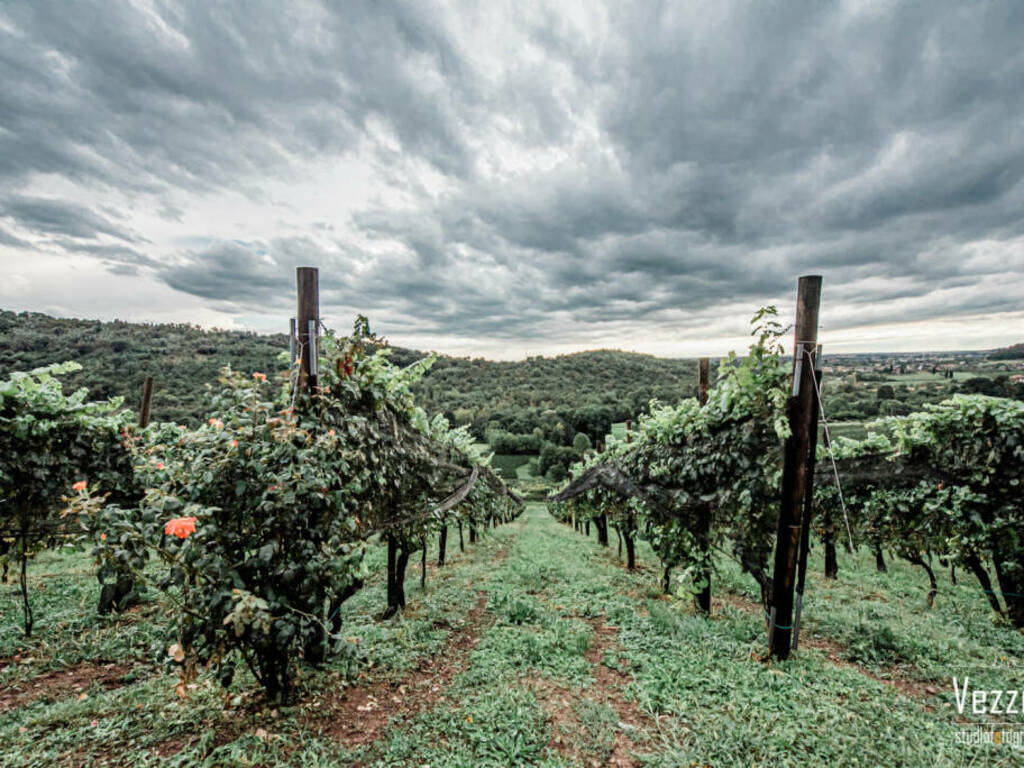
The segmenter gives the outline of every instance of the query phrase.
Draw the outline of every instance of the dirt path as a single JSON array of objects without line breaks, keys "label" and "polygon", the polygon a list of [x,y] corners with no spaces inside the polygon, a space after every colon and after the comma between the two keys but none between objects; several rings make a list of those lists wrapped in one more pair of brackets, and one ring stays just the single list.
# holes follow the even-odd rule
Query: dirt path
[{"label": "dirt path", "polygon": [[0,714],[42,700],[56,701],[74,696],[79,697],[87,696],[88,691],[95,682],[110,690],[123,686],[126,682],[122,679],[132,671],[134,665],[110,663],[103,661],[79,663],[69,669],[50,672],[24,681],[13,687],[0,689]]},{"label": "dirt path", "polygon": [[445,691],[452,678],[465,668],[468,656],[488,622],[486,614],[487,592],[480,590],[475,604],[460,627],[454,630],[442,650],[436,656],[425,658],[416,670],[399,681],[377,683],[367,687],[355,687],[322,693],[304,704],[309,712],[308,725],[311,730],[350,747],[370,744],[376,740],[385,726],[395,719],[404,719],[431,708],[445,699]]},{"label": "dirt path", "polygon": [[[420,712],[428,710],[445,700],[445,692],[452,679],[466,667],[470,653],[477,643],[481,633],[493,620],[487,613],[488,592],[482,589],[477,591],[476,603],[463,620],[453,629],[444,646],[436,655],[423,659],[416,670],[397,681],[383,681],[367,686],[356,686],[321,693],[303,704],[308,713],[305,725],[313,731],[349,748],[373,743],[388,724],[397,719],[404,720]],[[493,562],[496,567],[507,557],[509,549],[505,546],[495,554]]]}]

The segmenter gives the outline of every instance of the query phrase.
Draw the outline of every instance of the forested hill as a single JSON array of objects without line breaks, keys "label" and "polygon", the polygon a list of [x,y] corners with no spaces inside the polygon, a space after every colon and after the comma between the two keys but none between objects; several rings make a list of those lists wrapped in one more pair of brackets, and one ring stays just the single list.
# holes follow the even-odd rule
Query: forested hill
[{"label": "forested hill", "polygon": [[[549,438],[566,445],[579,430],[599,439],[612,423],[641,412],[653,396],[670,402],[694,393],[695,365],[693,361],[664,359],[621,351],[601,350],[554,357],[535,357],[513,363],[441,356],[418,388],[421,404],[430,412],[442,411],[458,423],[469,423],[481,439],[489,429],[526,434],[540,427]],[[65,388],[87,387],[93,399],[123,394],[129,407],[137,407],[143,377],[153,374],[157,383],[153,406],[153,419],[195,423],[205,415],[204,386],[215,381],[220,368],[227,364],[238,370],[272,372],[284,368],[277,355],[288,348],[286,335],[259,335],[251,332],[206,330],[185,324],[142,324],[54,318],[43,314],[0,311],[0,379],[14,372],[72,359],[84,365],[84,370],[67,378]],[[413,350],[395,349],[393,359],[404,366],[423,355]]]},{"label": "forested hill", "polygon": [[1002,360],[1020,359],[1024,359],[1024,343],[1018,343],[1008,347],[996,349],[987,356],[991,359]]}]

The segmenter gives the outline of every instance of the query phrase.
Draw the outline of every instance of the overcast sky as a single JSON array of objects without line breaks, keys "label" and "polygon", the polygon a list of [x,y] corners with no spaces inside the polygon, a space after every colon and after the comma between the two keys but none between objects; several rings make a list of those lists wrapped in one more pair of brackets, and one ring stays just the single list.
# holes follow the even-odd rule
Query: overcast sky
[{"label": "overcast sky", "polygon": [[320,266],[324,320],[347,329],[357,311],[399,345],[502,358],[609,346],[668,355],[718,354],[746,345],[747,321],[757,307],[774,302],[790,321],[797,275],[824,274],[821,340],[833,351],[986,348],[1024,341],[1024,2],[633,3],[431,2],[257,3],[0,0],[0,307],[64,315],[283,330],[294,311],[294,268]]}]

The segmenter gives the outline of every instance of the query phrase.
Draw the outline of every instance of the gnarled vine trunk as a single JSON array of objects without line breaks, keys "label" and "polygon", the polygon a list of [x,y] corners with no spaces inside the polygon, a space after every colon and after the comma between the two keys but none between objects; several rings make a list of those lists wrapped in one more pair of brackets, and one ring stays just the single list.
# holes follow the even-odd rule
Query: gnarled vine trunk
[{"label": "gnarled vine trunk", "polygon": [[[340,630],[342,621],[338,611],[342,604],[363,587],[364,582],[360,579],[354,579],[329,605],[329,613],[327,620],[331,633],[336,633]],[[327,649],[326,644],[327,634],[323,625],[318,625],[314,635],[305,646],[303,653],[304,657],[310,664],[317,665],[323,663],[327,656]]]},{"label": "gnarled vine trunk", "polygon": [[910,555],[904,554],[904,558],[913,564],[922,567],[926,572],[928,576],[930,585],[930,590],[926,598],[928,607],[933,607],[934,601],[938,591],[936,578],[933,570],[929,564],[919,555]]},{"label": "gnarled vine trunk", "polygon": [[712,520],[710,507],[706,506],[701,510],[699,522],[699,529],[697,533],[698,542],[706,565],[696,571],[695,575],[697,582],[703,582],[704,586],[700,592],[694,595],[694,603],[696,612],[709,616],[711,611],[711,573],[710,564],[711,528]]},{"label": "gnarled vine trunk", "polygon": [[448,528],[447,525],[442,525],[439,534],[439,547],[437,564],[439,568],[444,566],[445,562],[446,548]]},{"label": "gnarled vine trunk", "polygon": [[1004,565],[1007,560],[1016,555],[1015,551],[1006,552],[999,544],[992,547],[992,553],[996,576],[1000,591],[1007,608],[1007,616],[1016,628],[1024,628],[1024,578],[1019,576],[1020,568],[1016,573],[1008,572]]},{"label": "gnarled vine trunk", "polygon": [[121,612],[139,602],[139,592],[135,581],[130,574],[119,574],[114,583],[102,584],[98,606],[98,614],[107,615],[113,612]]},{"label": "gnarled vine trunk", "polygon": [[837,553],[835,543],[835,535],[833,527],[832,513],[829,503],[822,505],[822,521],[824,532],[823,536],[824,552],[824,574],[826,579],[836,579],[838,575],[838,570]]},{"label": "gnarled vine trunk", "polygon": [[421,557],[421,572],[420,583],[421,589],[425,589],[426,584],[427,566],[427,544],[428,540],[426,536],[424,536],[421,541],[422,550]]},{"label": "gnarled vine trunk", "polygon": [[994,590],[988,573],[981,561],[976,555],[968,555],[964,560],[966,566],[975,576],[978,580],[990,604],[994,611],[1001,615],[1005,615]]},{"label": "gnarled vine trunk", "polygon": [[597,537],[599,545],[605,546],[605,547],[609,546],[607,517],[604,513],[595,518],[595,525],[597,529]]},{"label": "gnarled vine trunk", "polygon": [[392,617],[405,608],[406,603],[405,599],[404,584],[406,570],[409,558],[409,550],[399,542],[398,537],[390,533],[387,536],[388,555],[387,574],[387,607],[382,618],[387,619]]},{"label": "gnarled vine trunk", "polygon": [[633,537],[631,533],[624,530],[622,536],[625,543],[627,565],[627,569],[631,570],[635,570],[635,545]]},{"label": "gnarled vine trunk", "polygon": [[876,540],[873,545],[874,553],[875,554],[876,568],[877,572],[883,573],[887,572],[887,566],[883,554],[880,543]]}]

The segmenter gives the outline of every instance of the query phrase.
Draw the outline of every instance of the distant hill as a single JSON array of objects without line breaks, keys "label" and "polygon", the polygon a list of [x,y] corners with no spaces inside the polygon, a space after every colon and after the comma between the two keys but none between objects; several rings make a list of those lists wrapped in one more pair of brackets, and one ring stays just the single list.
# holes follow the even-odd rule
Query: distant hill
[{"label": "distant hill", "polygon": [[1024,343],[1019,343],[1007,347],[998,349],[988,354],[988,358],[997,360],[1006,359],[1024,359]]},{"label": "distant hill", "polygon": [[[430,412],[442,412],[458,423],[468,423],[482,440],[490,428],[526,434],[540,427],[548,439],[567,445],[580,430],[599,440],[613,422],[627,419],[646,409],[651,397],[672,402],[695,393],[695,362],[610,350],[599,350],[555,357],[533,357],[523,361],[508,362],[441,356],[418,387],[419,402]],[[137,408],[143,379],[150,374],[156,378],[153,419],[195,424],[205,416],[204,386],[215,382],[221,366],[230,365],[237,370],[270,372],[283,369],[277,355],[287,349],[287,336],[237,331],[207,330],[185,324],[144,324],[56,318],[41,314],[0,311],[0,376],[70,359],[82,364],[84,370],[67,378],[66,387],[87,387],[93,399],[124,395],[128,407]],[[403,366],[423,356],[420,351],[396,348],[392,359]]]},{"label": "distant hill", "polygon": [[64,378],[66,388],[87,387],[91,398],[100,399],[119,395],[124,396],[127,406],[137,409],[144,377],[154,375],[156,382],[153,406],[153,419],[189,423],[198,422],[204,415],[203,396],[206,384],[215,383],[221,367],[227,364],[244,371],[273,371],[283,367],[275,360],[279,352],[288,348],[286,335],[266,336],[238,331],[208,331],[185,324],[162,324],[158,325],[55,318],[43,314],[0,311],[0,378],[5,378],[13,371],[31,369],[52,363],[73,360],[83,365],[82,371]]}]

